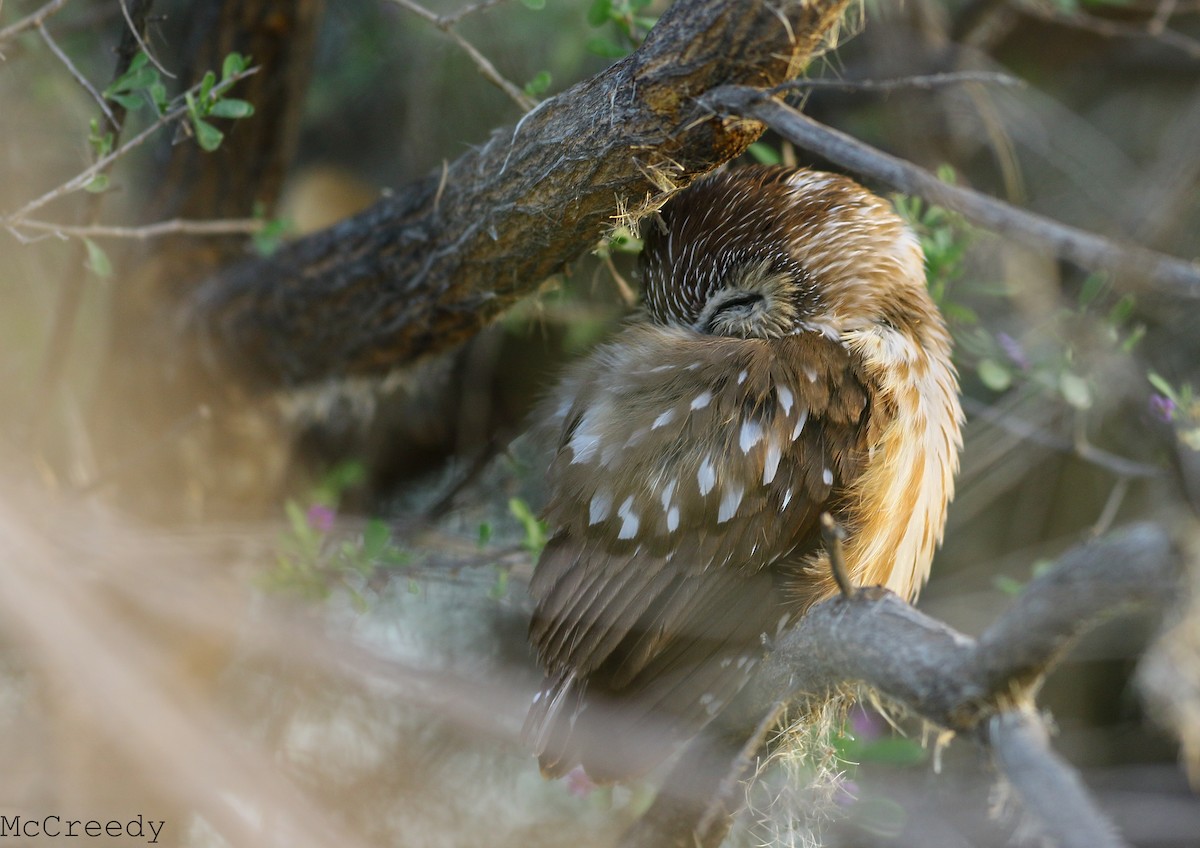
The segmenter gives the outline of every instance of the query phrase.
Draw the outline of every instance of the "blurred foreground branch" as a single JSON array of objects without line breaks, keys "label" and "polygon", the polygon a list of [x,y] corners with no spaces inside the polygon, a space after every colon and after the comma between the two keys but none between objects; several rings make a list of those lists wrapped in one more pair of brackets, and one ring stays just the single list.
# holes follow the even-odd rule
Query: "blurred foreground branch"
[{"label": "blurred foreground branch", "polygon": [[[1080,635],[1114,613],[1145,607],[1163,608],[1177,591],[1181,558],[1166,531],[1156,524],[1138,524],[1104,540],[1081,545],[1067,552],[1055,567],[1031,581],[1008,609],[976,640],[922,613],[882,588],[868,588],[818,604],[774,647],[740,705],[723,715],[718,735],[730,738],[732,728],[754,728],[784,700],[817,704],[858,683],[866,685],[940,727],[973,738],[989,751],[1042,833],[1064,848],[1125,845],[1082,786],[1079,776],[1048,747],[1046,726],[1034,707],[1034,698],[1045,676]],[[743,755],[708,785],[705,800],[661,796],[626,838],[625,846],[660,844],[717,846],[725,835],[732,812],[727,784],[749,759]],[[700,740],[709,753],[686,752],[665,786],[694,782],[697,758],[721,749],[723,740]],[[722,827],[712,824],[712,809],[727,811]]]},{"label": "blurred foreground branch", "polygon": [[293,385],[335,375],[383,372],[461,342],[594,244],[627,209],[639,210],[742,152],[763,130],[757,121],[721,119],[700,105],[695,98],[718,85],[776,85],[812,59],[839,20],[848,0],[788,0],[776,7],[747,0],[678,0],[661,18],[639,49],[602,73],[538,105],[517,123],[435,173],[331,228],[293,242],[270,257],[235,265],[210,278],[192,303],[191,318],[205,352],[227,370],[261,386]]},{"label": "blurred foreground branch", "polygon": [[1200,265],[1168,256],[1134,244],[1123,244],[1013,206],[969,189],[948,184],[921,168],[876,149],[830,127],[822,125],[784,103],[751,88],[729,86],[709,92],[702,99],[715,113],[761,120],[789,141],[852,171],[886,182],[901,192],[916,195],[961,214],[972,223],[1039,250],[1043,250],[1092,270],[1110,270],[1147,283],[1150,288],[1178,297],[1200,298]]}]

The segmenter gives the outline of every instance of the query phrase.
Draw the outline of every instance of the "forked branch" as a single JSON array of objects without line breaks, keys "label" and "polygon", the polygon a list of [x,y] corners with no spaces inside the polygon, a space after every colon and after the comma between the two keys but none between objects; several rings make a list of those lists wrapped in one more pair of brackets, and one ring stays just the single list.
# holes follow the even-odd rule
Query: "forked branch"
[{"label": "forked branch", "polygon": [[[753,728],[782,701],[817,703],[862,683],[934,724],[974,739],[992,752],[994,760],[1045,835],[1066,848],[1125,845],[1085,790],[1076,772],[1050,749],[1045,725],[1033,706],[1034,695],[1047,673],[1081,634],[1113,614],[1138,608],[1163,608],[1177,591],[1181,557],[1167,533],[1158,525],[1139,523],[1108,539],[1078,546],[1064,555],[1056,566],[1030,582],[1012,604],[978,639],[973,639],[916,610],[895,595],[878,588],[835,597],[812,608],[770,653],[736,713],[723,715],[723,733],[734,727]],[[724,832],[698,814],[688,821],[676,800],[655,804],[623,844],[628,848],[651,844],[640,837],[652,835],[657,844],[718,845]],[[705,807],[692,799],[691,809],[728,808],[728,794],[715,792]],[[739,760],[728,771],[738,773],[744,763]]]}]

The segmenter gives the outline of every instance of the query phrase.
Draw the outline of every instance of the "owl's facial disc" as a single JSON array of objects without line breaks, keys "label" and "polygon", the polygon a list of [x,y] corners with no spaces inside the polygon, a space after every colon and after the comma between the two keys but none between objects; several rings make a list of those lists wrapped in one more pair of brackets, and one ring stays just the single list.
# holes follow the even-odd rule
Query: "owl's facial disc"
[{"label": "owl's facial disc", "polygon": [[730,277],[726,285],[710,295],[693,326],[696,331],[707,334],[748,338],[778,338],[794,332],[797,319],[797,282],[788,271],[775,270],[769,260],[740,269]]}]

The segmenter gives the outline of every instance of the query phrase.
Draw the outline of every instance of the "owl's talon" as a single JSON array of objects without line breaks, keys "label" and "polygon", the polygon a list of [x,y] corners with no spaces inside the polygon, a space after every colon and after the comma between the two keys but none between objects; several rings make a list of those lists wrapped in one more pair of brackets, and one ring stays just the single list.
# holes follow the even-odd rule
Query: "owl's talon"
[{"label": "owl's talon", "polygon": [[846,566],[843,547],[843,543],[846,537],[846,533],[843,527],[837,523],[830,513],[825,512],[820,517],[822,538],[829,556],[831,573],[840,590],[843,597],[850,598],[857,594],[857,589],[851,581]]}]

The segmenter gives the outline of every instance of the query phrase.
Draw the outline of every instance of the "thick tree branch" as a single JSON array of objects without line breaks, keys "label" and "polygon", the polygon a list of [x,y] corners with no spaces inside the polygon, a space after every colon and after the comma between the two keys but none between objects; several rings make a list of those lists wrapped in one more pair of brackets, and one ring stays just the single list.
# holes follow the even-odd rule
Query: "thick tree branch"
[{"label": "thick tree branch", "polygon": [[1092,800],[1076,771],[1050,748],[1048,730],[1039,715],[1028,709],[1017,709],[994,715],[988,724],[988,741],[997,764],[1025,808],[1039,821],[1057,823],[1052,832],[1059,848],[1118,848],[1126,844]]},{"label": "thick tree branch", "polygon": [[[1077,775],[1048,748],[1045,727],[1031,705],[1043,678],[1078,636],[1108,616],[1134,607],[1165,606],[1177,588],[1180,557],[1167,533],[1157,525],[1139,524],[1107,539],[1072,548],[1052,569],[1031,581],[1008,609],[976,641],[917,611],[890,592],[876,588],[830,599],[813,607],[770,653],[745,696],[721,716],[715,742],[731,734],[730,728],[753,728],[782,701],[821,702],[855,684],[865,684],[938,726],[971,736],[988,748],[1044,832],[1063,846],[1120,846],[1121,842],[1084,791]],[[724,775],[700,783],[711,797],[659,801],[627,836],[623,846],[710,843],[700,826],[709,809],[727,810],[729,797],[715,788]],[[713,761],[714,738],[701,738],[681,761],[688,770],[667,780],[671,786],[695,770],[693,761]],[[740,773],[739,764],[725,760],[728,775]]]},{"label": "thick tree branch", "polygon": [[473,333],[597,241],[623,204],[635,207],[669,187],[681,186],[744,150],[762,131],[759,122],[718,118],[699,105],[695,98],[718,85],[737,84],[772,86],[786,79],[813,56],[839,18],[848,0],[789,0],[777,5],[748,0],[679,0],[665,13],[639,50],[602,73],[539,105],[512,128],[496,133],[486,144],[352,219],[284,247],[275,256],[234,266],[206,282],[192,305],[191,320],[215,362],[264,386],[294,384],[339,374],[380,372],[450,346]]},{"label": "thick tree branch", "polygon": [[780,101],[746,87],[728,87],[710,92],[703,101],[717,113],[759,119],[790,141],[852,171],[878,179],[901,191],[957,211],[971,222],[1032,247],[1049,252],[1090,269],[1102,269],[1129,275],[1132,279],[1145,281],[1150,287],[1172,296],[1200,298],[1200,265],[1171,257],[1136,245],[1122,243],[1028,212],[966,188],[947,184],[921,168],[873,148],[845,134],[814,121]]}]

